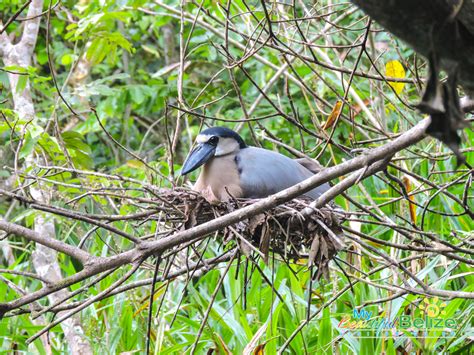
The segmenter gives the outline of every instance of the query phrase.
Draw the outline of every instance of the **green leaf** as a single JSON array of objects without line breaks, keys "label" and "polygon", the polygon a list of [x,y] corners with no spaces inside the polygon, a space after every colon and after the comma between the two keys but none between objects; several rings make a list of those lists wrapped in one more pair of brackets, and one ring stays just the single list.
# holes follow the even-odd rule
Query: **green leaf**
[{"label": "green leaf", "polygon": [[103,60],[107,54],[108,46],[108,42],[103,38],[98,38],[94,39],[91,44],[87,51],[86,56],[86,58],[95,64],[97,64],[103,61]]},{"label": "green leaf", "polygon": [[62,138],[65,144],[68,149],[78,150],[82,152],[90,154],[91,153],[91,149],[88,144],[85,143],[84,138],[80,133],[73,131],[67,131],[62,133]]},{"label": "green leaf", "polygon": [[22,93],[24,89],[25,89],[29,79],[28,75],[19,75],[18,78],[16,89],[16,93]]},{"label": "green leaf", "polygon": [[66,66],[71,64],[74,60],[75,58],[76,57],[71,54],[66,54],[61,57],[61,64]]},{"label": "green leaf", "polygon": [[33,138],[30,133],[25,134],[25,135],[23,144],[19,154],[19,158],[21,159],[25,158],[31,154],[35,147],[39,137]]},{"label": "green leaf", "polygon": [[331,316],[329,307],[327,307],[323,310],[319,325],[318,344],[318,348],[321,353],[328,354],[332,354],[332,340],[333,338],[332,333]]},{"label": "green leaf", "polygon": [[28,125],[28,132],[30,133],[31,137],[32,138],[36,138],[40,136],[44,131],[44,129],[40,126],[33,122]]}]

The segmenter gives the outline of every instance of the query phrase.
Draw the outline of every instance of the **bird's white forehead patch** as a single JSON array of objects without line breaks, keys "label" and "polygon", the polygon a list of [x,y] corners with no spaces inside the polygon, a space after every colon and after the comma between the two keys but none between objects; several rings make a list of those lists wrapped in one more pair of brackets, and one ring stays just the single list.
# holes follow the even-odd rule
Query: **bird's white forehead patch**
[{"label": "bird's white forehead patch", "polygon": [[204,143],[208,141],[212,136],[213,135],[199,134],[196,138],[196,142],[199,143]]}]

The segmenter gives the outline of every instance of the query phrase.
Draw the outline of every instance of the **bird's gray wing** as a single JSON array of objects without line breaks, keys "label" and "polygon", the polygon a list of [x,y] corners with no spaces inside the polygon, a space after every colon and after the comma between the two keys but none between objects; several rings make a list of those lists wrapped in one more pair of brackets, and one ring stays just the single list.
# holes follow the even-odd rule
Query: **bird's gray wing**
[{"label": "bird's gray wing", "polygon": [[[285,189],[298,183],[310,177],[313,173],[297,162],[279,153],[264,149],[255,147],[248,147],[243,149],[237,154],[236,159],[240,175],[240,183],[245,197],[254,198],[260,198],[265,197]],[[315,199],[331,187],[326,183],[306,193],[305,196]]]},{"label": "bird's gray wing", "polygon": [[303,165],[303,166],[314,174],[319,173],[323,168],[323,167],[320,163],[315,160],[308,158],[304,157],[306,158],[300,158],[292,159],[301,165]]}]

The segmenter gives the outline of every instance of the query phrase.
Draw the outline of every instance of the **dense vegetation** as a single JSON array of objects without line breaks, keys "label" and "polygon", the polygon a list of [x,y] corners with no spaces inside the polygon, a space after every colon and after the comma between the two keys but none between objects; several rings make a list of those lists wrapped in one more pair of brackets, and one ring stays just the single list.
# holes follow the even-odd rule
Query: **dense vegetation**
[{"label": "dense vegetation", "polygon": [[[236,129],[249,144],[276,150],[291,157],[314,157],[325,167],[334,166],[391,142],[425,118],[413,107],[421,97],[428,66],[423,58],[369,19],[351,3],[336,1],[301,2],[191,1],[71,1],[51,2],[31,1],[43,9],[29,65],[8,62],[5,47],[0,72],[0,218],[43,234],[51,233],[56,239],[99,257],[110,257],[132,249],[134,243],[116,232],[148,240],[166,237],[180,229],[158,213],[148,214],[152,198],[159,198],[153,187],[173,189],[190,185],[179,175],[180,167],[201,127],[221,125]],[[474,282],[472,272],[473,212],[472,176],[474,132],[463,130],[461,150],[469,163],[459,167],[450,149],[431,137],[395,153],[386,169],[360,181],[334,200],[336,205],[347,213],[344,224],[346,248],[331,264],[329,278],[312,280],[306,259],[286,261],[272,255],[266,264],[257,251],[249,256],[227,253],[236,249],[234,240],[223,243],[222,233],[213,233],[209,237],[161,255],[113,268],[67,288],[58,298],[44,297],[6,313],[0,324],[0,348],[6,352],[21,351],[61,353],[71,351],[71,337],[67,337],[64,323],[50,328],[49,337],[26,341],[74,307],[95,301],[71,317],[84,353],[144,352],[148,341],[152,352],[161,354],[200,353],[344,353],[368,354],[467,352],[474,335],[472,325]],[[7,303],[42,289],[50,275],[72,276],[85,266],[66,253],[40,254],[37,244],[16,233],[3,233],[0,245],[0,303]],[[403,328],[378,333],[343,329],[344,320],[363,310],[371,313],[371,319],[406,317],[427,319],[430,306],[445,326],[412,332]],[[29,28],[28,7],[20,13],[23,2],[14,0],[0,3],[1,20],[8,25],[0,40],[16,43]],[[196,272],[188,265],[225,254],[226,262],[214,262]],[[93,299],[109,288],[117,290],[116,294]],[[167,275],[184,269],[177,279]],[[25,102],[34,104],[32,112],[25,109]],[[152,278],[157,280],[150,298]],[[332,180],[334,185],[350,174]]]}]

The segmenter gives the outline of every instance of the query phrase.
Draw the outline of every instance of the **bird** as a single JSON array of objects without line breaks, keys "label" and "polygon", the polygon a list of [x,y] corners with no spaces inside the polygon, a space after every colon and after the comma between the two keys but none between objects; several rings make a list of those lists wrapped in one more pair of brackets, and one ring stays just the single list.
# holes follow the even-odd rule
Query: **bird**
[{"label": "bird", "polygon": [[[223,202],[235,198],[250,198],[254,199],[263,198],[288,188],[314,175],[316,162],[305,158],[296,160],[274,151],[247,145],[240,135],[227,127],[216,126],[205,129],[197,137],[193,148],[188,155],[182,167],[181,174],[183,176],[203,166],[197,181],[192,188],[210,202]],[[325,183],[305,193],[304,196],[314,200],[330,188],[329,184]]]}]

